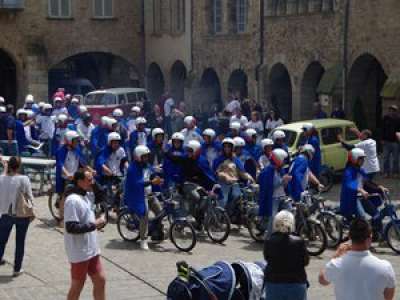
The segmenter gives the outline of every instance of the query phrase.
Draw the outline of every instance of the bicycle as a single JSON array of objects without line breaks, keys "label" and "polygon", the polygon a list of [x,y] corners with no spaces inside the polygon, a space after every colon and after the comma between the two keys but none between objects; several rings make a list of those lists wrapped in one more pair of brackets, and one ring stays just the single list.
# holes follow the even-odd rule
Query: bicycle
[{"label": "bicycle", "polygon": [[[169,221],[170,225],[168,231],[168,236],[171,241],[178,250],[186,252],[190,252],[195,247],[197,240],[195,230],[191,223],[184,217],[181,216],[181,210],[179,202],[174,200],[171,197],[163,200],[164,206],[161,212],[153,218],[149,220],[149,236],[158,236],[160,241],[166,240],[167,238],[164,232],[164,226],[163,222],[165,219]],[[140,225],[140,217],[136,214],[125,207],[118,216],[117,225],[118,232],[122,239],[129,242],[137,242],[140,237],[139,227]],[[156,197],[160,194],[154,194],[147,197]]]}]

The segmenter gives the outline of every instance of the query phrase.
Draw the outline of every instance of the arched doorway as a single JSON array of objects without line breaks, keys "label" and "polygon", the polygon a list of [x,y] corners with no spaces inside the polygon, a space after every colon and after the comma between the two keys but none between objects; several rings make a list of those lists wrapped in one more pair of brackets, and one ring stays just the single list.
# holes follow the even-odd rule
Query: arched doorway
[{"label": "arched doorway", "polygon": [[165,87],[165,83],[163,74],[159,65],[155,63],[151,63],[148,68],[147,75],[147,88],[149,99],[154,103],[158,103],[160,99],[164,92]]},{"label": "arched doorway", "polygon": [[171,69],[171,80],[170,84],[171,88],[170,91],[172,96],[177,102],[178,103],[182,101],[184,101],[184,97],[185,81],[187,77],[187,71],[185,65],[180,61],[176,61],[173,65]]},{"label": "arched doorway", "polygon": [[17,96],[17,79],[16,66],[12,58],[8,54],[8,53],[0,49],[0,96],[4,97],[7,104],[16,104]]},{"label": "arched doorway", "polygon": [[307,68],[304,73],[301,85],[301,94],[300,117],[303,119],[308,119],[312,118],[313,114],[313,103],[318,101],[318,97],[317,92],[318,85],[324,73],[324,69],[319,62],[312,62]]},{"label": "arched doorway", "polygon": [[380,62],[373,56],[369,54],[363,54],[355,60],[351,68],[349,76],[348,88],[349,96],[346,108],[348,115],[352,117],[360,128],[361,129],[366,128],[375,129],[380,127],[382,112],[382,99],[380,95],[385,82],[387,78],[387,76]]},{"label": "arched doorway", "polygon": [[109,53],[97,52],[89,52],[75,55],[67,58],[51,68],[49,72],[49,95],[52,95],[58,87],[65,87],[67,93],[76,94],[85,94],[94,89],[121,87],[139,87],[141,82],[139,74],[136,67],[121,57]]},{"label": "arched doorway", "polygon": [[290,76],[288,70],[283,64],[279,63],[272,67],[269,77],[269,97],[272,108],[278,112],[286,122],[291,121],[292,117],[292,86]]},{"label": "arched doorway", "polygon": [[200,83],[201,93],[201,101],[206,105],[214,106],[219,112],[223,107],[223,103],[221,95],[221,87],[219,78],[216,72],[213,68],[208,68],[203,72]]},{"label": "arched doorway", "polygon": [[228,83],[228,89],[230,93],[234,93],[234,94],[238,93],[241,99],[248,97],[248,87],[247,82],[248,84],[248,78],[246,73],[241,69],[235,69],[231,74]]}]

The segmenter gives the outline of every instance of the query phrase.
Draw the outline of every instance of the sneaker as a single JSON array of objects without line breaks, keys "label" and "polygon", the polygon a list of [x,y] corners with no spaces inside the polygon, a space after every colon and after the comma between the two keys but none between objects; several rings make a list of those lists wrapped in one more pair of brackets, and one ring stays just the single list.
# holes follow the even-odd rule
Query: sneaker
[{"label": "sneaker", "polygon": [[24,271],[25,270],[21,269],[18,271],[14,271],[13,276],[13,277],[17,277],[21,276],[24,272]]},{"label": "sneaker", "polygon": [[149,250],[148,244],[147,240],[143,240],[141,241],[140,242],[140,248],[145,251]]}]

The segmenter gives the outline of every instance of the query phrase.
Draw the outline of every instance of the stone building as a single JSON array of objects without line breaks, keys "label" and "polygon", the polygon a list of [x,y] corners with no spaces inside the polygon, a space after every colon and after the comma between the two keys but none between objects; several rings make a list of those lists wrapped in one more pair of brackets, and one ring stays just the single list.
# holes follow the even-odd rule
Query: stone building
[{"label": "stone building", "polygon": [[87,78],[97,87],[111,87],[122,82],[128,85],[144,85],[144,57],[142,4],[141,0],[78,0],[0,0],[0,95],[4,96],[9,103],[21,103],[26,93],[33,93],[38,100],[46,100],[54,87],[50,81],[58,82],[69,77]]}]

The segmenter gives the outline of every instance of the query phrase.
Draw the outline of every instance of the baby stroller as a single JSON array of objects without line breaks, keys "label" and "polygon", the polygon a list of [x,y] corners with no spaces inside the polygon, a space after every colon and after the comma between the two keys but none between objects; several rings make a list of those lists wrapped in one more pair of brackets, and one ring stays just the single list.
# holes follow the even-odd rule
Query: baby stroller
[{"label": "baby stroller", "polygon": [[212,265],[201,270],[196,270],[188,265],[186,262],[177,262],[178,275],[170,284],[168,288],[167,295],[167,300],[256,300],[260,299],[262,292],[264,274],[263,274],[264,264],[258,264],[239,262],[232,264],[232,265],[224,261],[219,261]]}]

